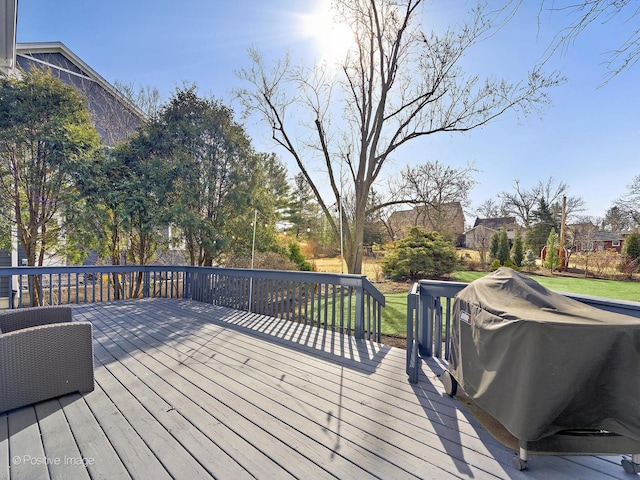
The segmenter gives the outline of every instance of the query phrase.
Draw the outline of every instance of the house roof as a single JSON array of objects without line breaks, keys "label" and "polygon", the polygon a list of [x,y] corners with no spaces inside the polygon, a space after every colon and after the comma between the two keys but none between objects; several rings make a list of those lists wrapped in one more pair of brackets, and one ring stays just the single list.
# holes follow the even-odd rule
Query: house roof
[{"label": "house roof", "polygon": [[482,224],[476,225],[465,232],[465,233],[469,234],[467,233],[473,232],[477,230],[487,230],[493,232],[498,232],[498,230],[490,227],[485,224],[481,223]]},{"label": "house roof", "polygon": [[515,217],[506,217],[486,218],[484,219],[477,217],[473,227],[476,227],[482,225],[495,230],[499,229],[503,226],[515,224],[516,220]]},{"label": "house roof", "polygon": [[624,239],[625,235],[621,233],[616,232],[598,231],[593,234],[593,240],[598,241],[620,241]]},{"label": "house roof", "polygon": [[[32,43],[20,43],[16,44],[16,56],[41,65],[45,67],[65,73],[71,76],[76,77],[96,83],[128,108],[133,113],[141,119],[147,117],[139,108],[85,62],[61,42],[34,42]],[[68,68],[47,61],[41,54],[59,54],[66,58],[71,64]]]},{"label": "house roof", "polygon": [[[418,213],[422,212],[426,209],[432,209],[436,207],[421,205],[417,205],[419,206],[415,206],[410,210],[401,210],[395,211],[390,215],[390,219],[392,218],[397,220],[404,219],[414,219]],[[462,207],[460,202],[451,202],[440,205],[440,208],[448,214],[454,216],[459,214],[463,214]]]},{"label": "house roof", "polygon": [[389,217],[388,222],[395,229],[404,229],[408,230],[409,227],[418,224],[423,228],[434,229],[445,227],[452,230],[454,233],[459,234],[463,233],[464,223],[464,213],[460,202],[451,202],[440,205],[440,215],[435,215],[439,217],[437,221],[443,221],[446,225],[437,226],[432,224],[433,219],[429,218],[429,212],[435,213],[437,208],[427,205],[418,205],[409,210],[394,211]]}]

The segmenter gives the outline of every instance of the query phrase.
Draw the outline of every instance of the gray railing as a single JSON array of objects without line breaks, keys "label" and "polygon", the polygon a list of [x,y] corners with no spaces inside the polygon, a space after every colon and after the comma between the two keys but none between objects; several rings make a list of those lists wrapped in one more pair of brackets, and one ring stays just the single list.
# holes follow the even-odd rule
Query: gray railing
[{"label": "gray railing", "polygon": [[365,338],[380,342],[381,320],[381,309],[385,304],[385,298],[364,276],[322,273],[179,266],[125,266],[20,267],[0,267],[0,278],[6,278],[7,291],[0,293],[0,300],[4,300],[4,308],[103,302],[135,298],[186,298],[285,319],[349,334],[361,339]]},{"label": "gray railing", "polygon": [[224,269],[220,268],[201,269],[191,271],[190,288],[192,299],[281,318],[288,320],[325,328],[353,335],[357,338],[365,338],[380,341],[381,323],[381,309],[385,304],[385,297],[362,275],[346,275],[340,274],[262,270]]},{"label": "gray railing", "polygon": [[[467,285],[467,283],[424,280],[414,284],[407,297],[407,355],[406,368],[409,379],[413,383],[417,382],[420,364],[420,357],[435,357],[448,360],[449,356],[450,337],[453,302],[455,295]],[[574,294],[562,292],[558,292],[568,297],[597,308],[604,310],[640,318],[640,303]]]}]

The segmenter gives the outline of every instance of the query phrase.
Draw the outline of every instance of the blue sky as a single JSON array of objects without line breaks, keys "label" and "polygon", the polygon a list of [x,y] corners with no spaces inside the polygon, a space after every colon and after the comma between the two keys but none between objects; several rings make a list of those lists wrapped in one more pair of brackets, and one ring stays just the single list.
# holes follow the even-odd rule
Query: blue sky
[{"label": "blue sky", "polygon": [[[61,41],[107,80],[157,87],[164,99],[183,81],[197,83],[201,94],[212,94],[234,106],[231,89],[240,85],[234,72],[249,65],[247,47],[259,47],[267,58],[280,58],[289,50],[293,59],[317,57],[321,48],[304,19],[319,8],[319,0],[243,0],[239,1],[185,0],[112,0],[108,2],[69,0],[19,0],[17,37],[19,42]],[[640,171],[638,156],[640,129],[637,119],[640,103],[639,85],[640,67],[624,72],[598,89],[605,75],[606,52],[621,44],[630,27],[619,19],[589,27],[568,49],[547,62],[547,70],[559,69],[568,79],[567,83],[550,91],[552,103],[539,114],[522,119],[509,113],[490,125],[466,134],[445,134],[422,139],[398,153],[387,172],[394,172],[405,164],[436,160],[461,168],[472,162],[480,172],[475,177],[479,184],[470,192],[474,207],[512,187],[516,178],[526,189],[551,176],[568,184],[570,195],[583,197],[587,206],[585,214],[602,216]],[[553,36],[568,20],[564,12],[538,14],[537,2],[526,2],[512,21],[497,34],[470,51],[463,64],[467,72],[519,80],[543,54]],[[438,30],[458,22],[474,2],[426,0],[424,11],[424,26]],[[268,139],[269,132],[259,124],[247,123],[247,129],[259,150],[273,151]],[[283,153],[279,151],[292,176],[297,171]],[[473,222],[475,217],[468,215],[467,222]]]}]

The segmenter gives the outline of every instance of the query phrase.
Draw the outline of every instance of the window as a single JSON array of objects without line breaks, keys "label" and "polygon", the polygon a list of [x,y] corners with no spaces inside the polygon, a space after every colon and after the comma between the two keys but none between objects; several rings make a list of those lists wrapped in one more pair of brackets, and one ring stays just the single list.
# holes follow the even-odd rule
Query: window
[{"label": "window", "polygon": [[620,247],[620,240],[613,240],[612,243],[612,247]]}]

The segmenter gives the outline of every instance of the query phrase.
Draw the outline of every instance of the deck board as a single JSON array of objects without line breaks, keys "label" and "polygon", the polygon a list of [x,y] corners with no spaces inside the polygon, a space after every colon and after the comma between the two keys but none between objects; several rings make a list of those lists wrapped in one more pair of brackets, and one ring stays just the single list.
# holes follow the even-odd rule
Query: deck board
[{"label": "deck board", "polygon": [[66,418],[58,400],[54,399],[49,401],[42,402],[34,406],[39,426],[44,449],[45,458],[60,460],[50,463],[48,467],[50,477],[55,480],[59,479],[72,480],[86,480],[90,478],[74,439]]},{"label": "deck board", "polygon": [[8,422],[8,418],[6,414],[4,415],[0,415],[0,480],[9,480],[9,466],[10,462],[9,458],[9,445]]},{"label": "deck board", "polygon": [[[358,380],[357,375],[344,372],[342,367],[329,368],[326,364],[311,359],[304,361],[304,378],[292,379],[299,371],[300,359],[285,358],[291,349],[273,347],[262,355],[258,364],[246,364],[243,360],[242,345],[236,345],[235,358],[233,355],[233,339],[215,334],[211,340],[203,337],[201,342],[188,339],[180,342],[183,346],[177,349],[192,360],[203,362],[194,368],[202,372],[203,376],[217,378],[224,372],[232,381],[227,388],[236,389],[246,388],[258,393],[256,389],[267,393],[269,398],[286,407],[292,398],[304,404],[305,420],[310,420],[320,426],[322,434],[330,433],[336,440],[341,448],[345,448],[343,438],[358,440],[360,447],[366,449],[367,455],[393,459],[395,463],[417,476],[426,475],[425,462],[417,459],[423,454],[423,447],[428,448],[428,443],[411,441],[400,431],[390,426],[372,424],[371,419],[381,414],[372,410],[370,403],[372,396],[362,395],[355,401],[349,399],[347,389],[357,397],[358,391],[344,386],[344,375],[349,376],[353,380]],[[457,470],[448,453],[436,453],[429,459],[440,467],[431,472],[443,479],[446,475],[444,467],[448,462],[451,474]],[[296,428],[302,428],[293,421],[298,414],[293,410],[283,410],[280,420],[292,424]],[[322,374],[328,370],[337,370],[331,374],[336,378],[323,379]],[[487,474],[473,467],[472,472],[478,479]],[[351,421],[341,420],[343,410],[347,412]],[[369,433],[372,425],[376,426],[375,437]],[[388,472],[388,479],[402,472]],[[272,413],[279,405],[272,405],[268,407]],[[215,355],[215,364],[211,365],[210,355]],[[218,353],[222,346],[226,347],[223,354]],[[335,407],[338,402],[340,406],[337,414]],[[357,384],[358,390],[364,385]],[[389,405],[389,410],[397,407]],[[485,478],[496,478],[492,475]]]},{"label": "deck board", "polygon": [[[331,452],[327,452],[326,456],[321,456],[319,445],[315,445],[298,429],[294,428],[277,418],[273,410],[278,408],[277,404],[249,389],[238,389],[235,381],[222,373],[200,368],[201,364],[190,355],[175,352],[175,346],[180,344],[178,339],[171,347],[163,345],[157,348],[135,336],[135,327],[125,328],[121,331],[123,342],[126,335],[135,343],[137,348],[145,348],[145,360],[151,358],[185,379],[184,391],[191,398],[198,401],[198,406],[212,412],[222,421],[227,423],[235,431],[242,429],[241,433],[246,438],[250,438],[271,458],[283,457],[288,459],[286,469],[299,478],[308,475],[314,477],[327,475],[322,469],[327,469],[348,477],[350,473],[355,478],[364,478],[366,474],[362,470],[338,457],[330,461]],[[219,392],[225,392],[225,396],[230,395],[230,399],[225,401],[218,400]],[[248,392],[251,397],[251,401],[244,398]],[[265,401],[268,405],[261,405],[259,400]],[[181,405],[176,405],[175,409],[181,409]],[[319,465],[314,469],[314,463]]]},{"label": "deck board", "polygon": [[[29,407],[25,407],[11,411],[8,416],[9,447],[12,459],[17,459],[17,461],[12,461],[12,467],[19,478],[45,478],[48,474],[47,466],[44,461],[45,457],[38,424],[34,408]],[[12,470],[11,475],[15,474]]]},{"label": "deck board", "polygon": [[[118,362],[109,363],[108,359],[113,358],[99,343],[96,347],[96,357],[102,366],[109,370],[118,380],[128,382],[137,374],[145,378],[145,382],[137,382],[134,392],[137,398],[145,407],[154,418],[160,424],[166,429],[166,434],[173,436],[180,445],[189,449],[189,454],[200,461],[201,465],[210,474],[215,471],[220,472],[223,476],[240,480],[247,478],[245,470],[241,468],[197,428],[177,412],[171,405],[171,396],[167,394],[168,389],[173,389],[170,385],[152,381],[155,375],[151,370],[142,370],[128,367],[126,372]],[[162,392],[165,397],[160,396],[157,392]],[[161,475],[156,478],[163,478]]]},{"label": "deck board", "polygon": [[[86,399],[77,394],[69,394],[59,399],[81,455],[86,461],[88,473],[92,479],[127,479],[131,477],[113,447],[111,441],[106,435],[97,419],[86,403]],[[95,391],[85,397],[103,394],[98,384]],[[58,458],[64,455],[61,451]]]},{"label": "deck board", "polygon": [[434,359],[423,363],[418,385],[409,384],[404,369],[405,351],[274,318],[183,300],[151,300],[74,306],[74,318],[93,322],[96,390],[83,396],[74,394],[0,415],[0,479],[58,478],[65,470],[28,465],[15,465],[3,470],[2,460],[17,454],[51,459],[64,457],[92,459],[91,466],[69,469],[70,478],[134,478],[159,480],[163,478],[338,478],[519,479],[629,478],[619,463],[621,456],[532,456],[528,472],[517,472],[511,465],[512,451],[495,440],[457,401],[445,395],[438,377],[444,367]]},{"label": "deck board", "polygon": [[[194,474],[202,472],[195,466],[181,461],[186,455],[180,455],[180,444],[166,441],[164,433],[148,414],[145,408],[153,408],[153,401],[145,402],[144,408],[138,403],[146,400],[144,395],[136,396],[137,392],[129,393],[124,386],[108,374],[104,374],[97,381],[100,391],[109,393],[100,395],[90,395],[86,397],[87,403],[105,433],[110,440],[114,449],[132,477],[140,477],[144,475],[160,480],[172,478],[167,472],[177,472],[181,470]],[[162,453],[157,457],[152,450],[153,446]],[[176,455],[168,455],[173,449],[177,449]],[[179,459],[178,465],[169,462],[174,459]],[[166,459],[163,466],[158,457]],[[95,354],[97,359],[99,365],[99,355]]]}]

